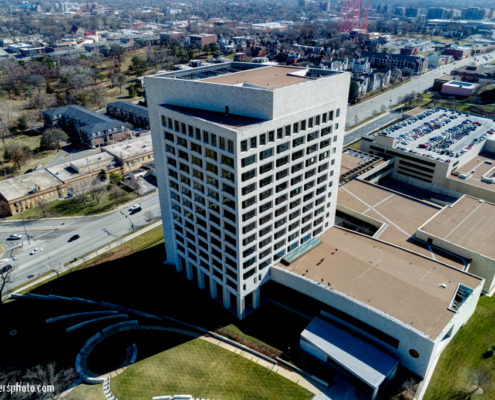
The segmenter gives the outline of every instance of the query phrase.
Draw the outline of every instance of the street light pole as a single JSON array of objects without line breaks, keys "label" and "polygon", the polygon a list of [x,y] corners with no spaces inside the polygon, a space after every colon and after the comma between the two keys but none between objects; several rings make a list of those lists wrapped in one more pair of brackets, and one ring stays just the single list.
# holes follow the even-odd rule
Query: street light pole
[{"label": "street light pole", "polygon": [[30,239],[26,229],[25,220],[23,216],[22,212],[20,212],[22,221],[25,234],[28,241],[28,245],[30,245]]}]

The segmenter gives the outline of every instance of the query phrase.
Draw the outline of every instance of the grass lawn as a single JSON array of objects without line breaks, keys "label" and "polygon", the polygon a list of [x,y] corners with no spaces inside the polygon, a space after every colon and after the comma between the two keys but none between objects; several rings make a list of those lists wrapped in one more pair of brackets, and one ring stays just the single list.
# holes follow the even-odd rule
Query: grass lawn
[{"label": "grass lawn", "polygon": [[[17,144],[21,146],[28,146],[31,151],[34,151],[27,160],[21,165],[20,169],[8,174],[10,175],[15,174],[23,174],[29,169],[33,169],[37,166],[51,161],[57,154],[57,152],[53,150],[38,152],[37,150],[39,147],[41,139],[41,135],[27,135],[19,134],[5,139],[5,146],[4,146],[3,140],[0,140],[0,159],[3,161],[5,147],[8,147],[13,144]],[[7,169],[13,168],[13,163],[8,162],[2,165]]]},{"label": "grass lawn", "polygon": [[458,333],[444,351],[441,356],[429,386],[423,400],[449,399],[460,398],[456,397],[456,391],[469,391],[475,382],[475,375],[478,370],[489,370],[490,379],[482,386],[484,394],[473,396],[477,399],[495,399],[495,356],[483,359],[482,355],[490,346],[495,345],[495,298],[483,296],[479,301],[476,311],[468,322]]},{"label": "grass lawn", "polygon": [[148,400],[154,396],[177,394],[190,394],[196,397],[203,397],[227,400],[237,399],[242,400],[248,399],[293,400],[309,399],[313,397],[312,393],[263,367],[236,354],[200,339],[196,339],[184,343],[128,367],[124,372],[111,380],[112,393],[118,398],[138,400]]},{"label": "grass lawn", "polygon": [[[124,257],[137,252],[149,249],[164,242],[163,235],[163,229],[162,225],[159,225],[131,240],[125,243],[123,246],[115,248],[92,259],[87,261],[77,268],[83,268],[89,266],[94,266],[106,262]],[[108,246],[105,245],[99,248],[104,248]],[[92,253],[98,249],[96,249],[89,252]],[[132,232],[127,235],[124,235],[124,237],[132,234]]]},{"label": "grass lawn", "polygon": [[428,35],[417,33],[408,33],[407,35],[408,37],[417,38],[425,40],[429,40],[438,42],[447,43],[453,43],[457,41],[457,39],[449,38],[445,38],[447,37],[437,35],[437,36]]},{"label": "grass lawn", "polygon": [[359,139],[359,140],[345,147],[345,149],[354,149],[359,150],[360,148],[361,143],[361,139]]},{"label": "grass lawn", "polygon": [[92,385],[80,384],[67,395],[62,398],[65,400],[106,400],[103,391],[102,384]]},{"label": "grass lawn", "polygon": [[99,214],[113,209],[121,204],[137,198],[137,194],[133,192],[129,193],[122,189],[119,189],[119,197],[116,199],[110,190],[106,192],[96,199],[93,199],[89,193],[84,196],[85,204],[82,197],[75,197],[68,199],[60,199],[44,204],[45,215],[41,207],[34,207],[23,212],[7,218],[16,220],[23,219],[31,219],[57,217],[78,216]]}]

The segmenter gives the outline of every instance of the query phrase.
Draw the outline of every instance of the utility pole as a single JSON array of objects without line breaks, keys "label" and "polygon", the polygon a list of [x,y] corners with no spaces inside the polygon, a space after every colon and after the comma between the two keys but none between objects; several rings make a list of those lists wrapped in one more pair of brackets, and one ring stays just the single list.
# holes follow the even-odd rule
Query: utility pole
[{"label": "utility pole", "polygon": [[25,234],[28,241],[28,245],[30,245],[30,239],[28,234],[27,231],[24,217],[23,216],[22,212],[20,212],[22,221]]}]

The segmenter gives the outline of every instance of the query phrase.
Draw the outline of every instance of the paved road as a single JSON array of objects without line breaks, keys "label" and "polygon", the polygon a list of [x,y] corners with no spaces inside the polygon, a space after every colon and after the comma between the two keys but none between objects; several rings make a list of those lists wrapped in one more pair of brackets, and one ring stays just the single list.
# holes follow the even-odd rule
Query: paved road
[{"label": "paved road", "polygon": [[[157,218],[160,214],[158,195],[155,193],[142,199],[142,211],[130,216],[128,210],[129,204],[124,205],[117,210],[101,216],[82,218],[45,219],[23,223],[22,221],[10,221],[0,223],[0,242],[5,246],[4,258],[10,258],[9,263],[14,266],[11,286],[15,287],[26,281],[28,276],[38,276],[50,270],[59,269],[67,262],[81,256],[118,238],[147,223],[146,219],[150,216]],[[19,233],[23,235],[23,241],[5,241],[6,237],[12,233]],[[79,239],[69,243],[68,239],[75,234],[80,234]],[[37,247],[44,249],[36,254],[30,255],[31,250]],[[26,239],[25,231],[30,237],[29,243]]]},{"label": "paved road", "polygon": [[[411,80],[399,87],[386,92],[367,101],[349,107],[347,113],[346,126],[352,126],[372,116],[381,112],[384,106],[385,111],[393,106],[400,104],[404,96],[413,93],[421,93],[433,86],[434,79],[449,73],[454,69],[464,65],[472,64],[475,60],[471,57],[433,70],[418,76],[414,76]],[[489,59],[485,61],[483,57],[477,56],[479,64],[495,60],[495,54],[491,53],[486,55]]]},{"label": "paved road", "polygon": [[386,114],[376,118],[363,125],[349,131],[345,133],[344,140],[344,147],[351,143],[360,139],[364,135],[379,129],[389,124],[394,121],[401,119],[401,113],[393,111],[391,112],[387,112]]}]

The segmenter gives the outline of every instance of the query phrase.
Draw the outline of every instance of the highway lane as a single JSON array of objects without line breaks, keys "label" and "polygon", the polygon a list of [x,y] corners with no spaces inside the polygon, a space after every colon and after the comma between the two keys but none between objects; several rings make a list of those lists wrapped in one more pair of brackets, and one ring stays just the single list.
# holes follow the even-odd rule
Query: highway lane
[{"label": "highway lane", "polygon": [[344,147],[350,144],[353,142],[358,140],[364,135],[379,129],[397,120],[401,119],[401,113],[393,111],[392,112],[388,112],[384,115],[377,118],[345,133],[344,140]]},{"label": "highway lane", "polygon": [[[435,69],[420,75],[412,77],[409,81],[398,87],[370,99],[366,101],[349,107],[347,111],[346,126],[352,126],[374,115],[379,113],[383,110],[387,110],[396,105],[400,104],[403,100],[404,96],[414,93],[421,93],[433,86],[434,79],[446,74],[449,74],[453,69],[476,62],[474,58],[479,59],[477,63],[482,64],[495,60],[495,54],[491,53],[482,56],[470,57]],[[488,60],[483,59],[486,56]]]},{"label": "highway lane", "polygon": [[[85,218],[76,218],[72,219],[66,218],[60,220],[46,219],[31,222],[27,232],[34,237],[29,242],[24,239],[21,244],[16,241],[6,241],[2,240],[2,244],[6,245],[6,250],[3,257],[13,255],[14,259],[7,262],[14,266],[10,287],[15,287],[26,281],[28,276],[38,276],[50,270],[60,270],[65,263],[79,257],[116,239],[148,223],[149,218],[158,218],[160,214],[158,195],[155,193],[141,200],[142,210],[134,215],[129,215],[128,208],[132,203],[127,204],[112,212],[104,215]],[[18,232],[24,236],[22,224],[14,224]],[[44,249],[36,254],[30,255],[31,250],[37,247]],[[80,238],[68,243],[69,238],[76,234],[80,235]],[[0,224],[0,230],[4,230],[4,224]],[[7,232],[0,235],[5,236]]]}]

